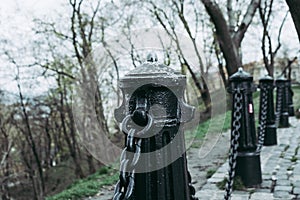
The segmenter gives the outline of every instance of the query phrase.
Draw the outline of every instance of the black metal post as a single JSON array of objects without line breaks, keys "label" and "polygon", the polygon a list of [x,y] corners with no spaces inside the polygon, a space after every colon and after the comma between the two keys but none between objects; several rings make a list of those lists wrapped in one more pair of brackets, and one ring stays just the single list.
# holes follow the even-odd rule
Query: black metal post
[{"label": "black metal post", "polygon": [[[256,89],[253,83],[253,78],[250,74],[245,72],[241,67],[239,70],[229,78],[230,87],[229,92],[233,94],[237,91],[241,91],[242,96],[242,100],[241,104],[242,108],[241,111],[240,126],[239,130],[240,136],[238,140],[238,149],[236,169],[236,176],[241,177],[244,185],[248,187],[253,186],[259,185],[262,181],[260,159],[260,152],[255,149],[257,149],[256,140],[255,122],[254,117],[254,112],[253,99],[252,94]],[[232,112],[232,123],[231,128],[233,133],[236,128],[234,112]],[[233,109],[231,110],[236,110],[236,104],[233,98]]]},{"label": "black metal post", "polygon": [[289,118],[288,107],[288,101],[289,97],[288,93],[289,93],[287,85],[287,79],[283,77],[285,76],[280,76],[276,81],[277,94],[276,97],[276,111],[278,127],[282,128],[286,128],[289,127],[289,121],[288,116]]},{"label": "black metal post", "polygon": [[[141,155],[135,167],[130,170],[134,172],[134,183],[132,199],[139,200],[194,200],[195,190],[191,184],[191,179],[187,168],[187,164],[183,131],[183,124],[192,119],[194,108],[185,104],[183,99],[186,82],[185,76],[176,72],[164,65],[156,63],[156,59],[148,58],[148,61],[127,74],[124,78],[120,79],[119,86],[123,93],[123,102],[121,106],[115,110],[115,117],[117,121],[121,123],[127,115],[131,117],[126,129],[135,130],[140,130],[149,124],[149,116],[153,120],[151,128],[147,132],[140,135],[136,135],[135,138],[141,138],[140,149],[141,147]],[[117,186],[114,199],[123,199],[124,196],[130,185],[123,184],[123,189]],[[121,168],[120,176],[124,173]],[[126,143],[129,137],[127,134]],[[122,183],[122,176],[120,180]]]},{"label": "black metal post", "polygon": [[288,110],[289,116],[295,116],[294,110],[293,99],[293,93],[291,85],[291,81],[289,78],[287,82],[288,98]]},{"label": "black metal post", "polygon": [[[273,90],[274,88],[274,79],[270,76],[267,75],[259,80],[260,94],[260,106],[259,119],[261,123],[263,117],[266,117],[266,124],[264,132],[264,143],[262,143],[266,146],[276,145],[277,143],[277,137],[275,121],[274,104]],[[262,110],[263,102],[265,99],[265,95],[266,97],[267,105],[266,112],[266,116],[263,116]],[[261,131],[261,127],[258,127],[258,132],[263,131],[262,129]]]}]

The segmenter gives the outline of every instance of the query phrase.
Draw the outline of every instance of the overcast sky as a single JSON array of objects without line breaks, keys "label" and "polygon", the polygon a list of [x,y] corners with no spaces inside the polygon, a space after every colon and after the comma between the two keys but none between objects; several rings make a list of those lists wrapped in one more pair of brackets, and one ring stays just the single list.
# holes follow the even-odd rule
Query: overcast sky
[{"label": "overcast sky", "polygon": [[[16,51],[21,51],[21,47],[27,44],[33,36],[32,30],[33,26],[32,20],[35,18],[45,18],[50,17],[56,14],[64,1],[62,0],[11,0],[9,1],[5,1],[0,4],[0,40],[4,40],[8,41],[8,45],[12,44],[12,48]],[[3,54],[3,44],[1,44],[0,69],[0,89],[4,89],[10,92],[15,93],[17,90],[17,84],[15,80],[16,74],[16,70],[13,66],[6,62],[6,58]],[[47,85],[51,85],[51,80],[46,80],[41,77],[34,80],[34,82],[30,80],[26,80],[26,74],[29,75],[35,73],[39,73],[37,70],[30,69],[26,71],[21,71],[22,83],[23,86],[22,89],[24,93],[30,92],[41,93],[47,90]],[[24,55],[25,60],[26,55]]]},{"label": "overcast sky", "polygon": [[[14,51],[19,51],[18,46],[26,45],[26,41],[27,43],[33,35],[32,31],[33,25],[32,20],[35,18],[50,18],[60,12],[66,12],[66,9],[61,6],[67,3],[67,0],[11,0],[0,3],[0,39],[3,40],[3,39],[7,40],[16,47]],[[257,48],[261,46],[259,42],[261,28],[259,30],[250,24],[250,28],[246,35],[242,45],[243,49],[243,62],[246,63],[251,61],[261,59],[261,54],[260,49]],[[289,15],[282,31],[282,41],[281,56],[285,50],[289,50],[289,57],[299,56],[299,44],[294,26],[290,16]],[[0,57],[0,89],[5,89],[9,91],[17,91],[16,81],[13,81],[16,75],[16,69],[3,60],[4,58],[3,53]],[[24,84],[24,91],[40,93],[47,90],[47,85],[51,85],[51,81],[38,78],[35,83],[29,81],[23,80],[22,84]],[[284,15],[288,8],[283,3],[281,8],[276,8],[282,11],[276,18],[279,22],[283,19]],[[31,70],[22,72],[25,80],[26,78],[25,74],[40,73],[35,71]],[[278,23],[274,25],[275,29],[281,24]],[[40,85],[46,85],[43,87]],[[24,55],[25,60],[26,55]]]}]

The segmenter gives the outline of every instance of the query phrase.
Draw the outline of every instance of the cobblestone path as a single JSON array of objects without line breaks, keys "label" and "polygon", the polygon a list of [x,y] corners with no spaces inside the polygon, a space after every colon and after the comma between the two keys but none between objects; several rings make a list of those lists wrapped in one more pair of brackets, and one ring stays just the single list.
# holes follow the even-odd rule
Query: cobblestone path
[{"label": "cobblestone path", "polygon": [[[268,200],[279,199],[285,200],[300,199],[300,148],[299,150],[300,142],[300,121],[295,118],[290,118],[291,127],[287,128],[277,129],[277,133],[278,145],[276,146],[263,147],[261,154],[261,162],[263,183],[262,183],[260,188],[250,188],[245,191],[234,191],[231,200],[260,200],[264,199]],[[224,191],[220,190],[216,187],[216,183],[223,180],[227,173],[228,165],[227,160],[217,171],[212,177],[208,179],[206,184],[195,194],[201,200],[207,199],[214,200],[219,200],[223,199]]]}]

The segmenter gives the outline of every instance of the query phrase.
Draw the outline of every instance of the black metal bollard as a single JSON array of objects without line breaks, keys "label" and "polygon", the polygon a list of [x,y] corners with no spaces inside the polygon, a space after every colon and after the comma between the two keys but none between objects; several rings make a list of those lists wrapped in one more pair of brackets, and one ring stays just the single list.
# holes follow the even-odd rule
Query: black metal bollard
[{"label": "black metal bollard", "polygon": [[[274,104],[273,90],[274,88],[274,79],[270,76],[266,75],[266,76],[262,78],[259,80],[260,96],[260,108],[259,117],[260,125],[258,128],[258,133],[263,132],[264,132],[264,134],[263,145],[267,146],[276,145],[277,143],[277,137],[275,121]],[[263,131],[261,127],[260,127],[263,123],[264,129]]]},{"label": "black metal bollard", "polygon": [[293,102],[293,92],[291,86],[291,81],[289,78],[287,82],[288,98],[288,110],[289,116],[295,116]]},{"label": "black metal bollard", "polygon": [[[235,176],[240,176],[243,183],[247,187],[259,185],[262,181],[260,159],[260,153],[257,149],[256,140],[256,133],[255,128],[254,111],[252,94],[256,89],[253,83],[253,77],[249,74],[245,72],[241,67],[239,70],[229,78],[230,87],[229,92],[233,94],[232,117],[232,123],[231,128],[233,133],[231,137],[235,137],[238,138],[237,156],[235,172],[236,171]],[[231,144],[233,149],[235,144]],[[239,137],[236,137],[236,134],[239,134]],[[232,138],[233,143],[235,143],[234,139]],[[235,111],[240,110],[239,113]]]},{"label": "black metal bollard", "polygon": [[116,186],[114,200],[120,199],[147,200],[195,200],[195,190],[191,184],[191,178],[187,168],[187,164],[183,131],[183,124],[193,118],[194,108],[184,103],[184,92],[186,84],[186,80],[185,76],[178,73],[169,68],[164,65],[153,62],[157,60],[150,56],[147,62],[136,68],[120,79],[119,86],[123,93],[123,101],[121,106],[115,110],[115,117],[118,122],[122,123],[122,129],[126,136],[125,149],[121,156],[120,179]]},{"label": "black metal bollard", "polygon": [[279,127],[284,128],[289,127],[289,121],[288,117],[289,117],[288,109],[288,105],[289,93],[287,85],[288,85],[287,80],[284,76],[280,76],[276,81],[277,94],[276,97],[276,126]]}]

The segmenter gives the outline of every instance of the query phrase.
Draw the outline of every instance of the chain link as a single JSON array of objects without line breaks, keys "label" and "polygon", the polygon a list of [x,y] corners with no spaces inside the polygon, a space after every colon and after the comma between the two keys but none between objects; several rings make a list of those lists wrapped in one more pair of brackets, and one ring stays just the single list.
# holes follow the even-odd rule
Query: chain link
[{"label": "chain link", "polygon": [[231,143],[229,161],[229,167],[228,178],[225,190],[225,194],[224,199],[226,200],[230,199],[232,191],[235,173],[236,161],[238,153],[237,149],[239,145],[238,140],[240,136],[240,132],[239,132],[241,125],[241,121],[240,121],[242,113],[241,111],[242,109],[242,99],[243,99],[241,90],[242,89],[238,88],[234,91],[234,103],[233,110],[234,108],[233,119],[233,129],[231,132]]},{"label": "chain link", "polygon": [[260,152],[263,146],[264,142],[266,128],[267,118],[267,113],[268,95],[268,88],[266,87],[262,88],[261,89],[261,93],[262,97],[261,102],[261,110],[259,122],[259,131],[258,138],[257,151]]},{"label": "chain link", "polygon": [[275,122],[276,128],[278,128],[281,114],[282,104],[281,106],[282,102],[283,93],[282,89],[284,89],[280,86],[277,87],[278,92],[277,90],[277,96],[278,94],[276,105],[277,103],[276,108],[276,118]]},{"label": "chain link", "polygon": [[133,194],[134,192],[135,180],[135,169],[137,165],[141,155],[141,147],[142,139],[134,136],[147,132],[144,129],[148,129],[148,127],[151,127],[153,122],[152,117],[150,117],[147,126],[141,131],[137,131],[136,129],[125,130],[124,127],[127,127],[130,116],[129,114],[127,117],[125,117],[122,123],[122,131],[127,135],[125,148],[123,150],[120,158],[121,162],[120,167],[120,173],[119,180],[115,188],[113,200],[131,200],[135,199]]}]

